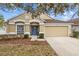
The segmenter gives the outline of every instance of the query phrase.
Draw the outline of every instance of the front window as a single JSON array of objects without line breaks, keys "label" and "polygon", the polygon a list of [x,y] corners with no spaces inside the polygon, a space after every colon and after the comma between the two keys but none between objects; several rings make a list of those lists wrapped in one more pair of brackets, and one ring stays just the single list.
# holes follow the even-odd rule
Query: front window
[{"label": "front window", "polygon": [[17,25],[17,34],[24,34],[24,25]]}]

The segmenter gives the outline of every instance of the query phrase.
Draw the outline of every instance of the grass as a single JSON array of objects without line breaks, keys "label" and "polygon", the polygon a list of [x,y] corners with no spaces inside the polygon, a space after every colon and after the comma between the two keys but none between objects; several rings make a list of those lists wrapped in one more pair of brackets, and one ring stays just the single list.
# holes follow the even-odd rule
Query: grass
[{"label": "grass", "polygon": [[46,41],[39,41],[41,42],[37,41],[29,41],[25,39],[17,39],[19,40],[15,39],[17,40],[0,40],[0,56],[56,56],[56,53],[55,52]]},{"label": "grass", "polygon": [[0,48],[0,56],[48,56],[57,55],[55,53],[49,45],[12,45],[14,46],[10,45],[1,45]]}]

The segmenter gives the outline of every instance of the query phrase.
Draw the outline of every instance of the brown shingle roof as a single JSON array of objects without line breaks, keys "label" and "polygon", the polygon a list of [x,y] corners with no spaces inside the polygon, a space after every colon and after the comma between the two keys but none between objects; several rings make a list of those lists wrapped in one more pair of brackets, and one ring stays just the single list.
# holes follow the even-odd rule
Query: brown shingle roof
[{"label": "brown shingle roof", "polygon": [[59,20],[51,19],[52,20],[47,19],[46,18],[45,23],[71,23],[69,22]]}]

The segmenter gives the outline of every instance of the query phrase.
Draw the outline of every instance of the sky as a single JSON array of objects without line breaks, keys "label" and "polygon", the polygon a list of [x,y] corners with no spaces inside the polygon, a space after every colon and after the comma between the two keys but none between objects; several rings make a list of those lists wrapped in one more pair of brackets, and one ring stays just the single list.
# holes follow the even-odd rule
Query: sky
[{"label": "sky", "polygon": [[0,9],[0,14],[3,15],[5,21],[14,17],[18,15],[23,13],[25,11],[21,9],[16,9],[16,10],[9,12],[1,10]]},{"label": "sky", "polygon": [[[14,11],[8,12],[1,10],[0,11],[0,15],[1,13],[4,17],[4,19],[5,21],[14,17],[20,14],[24,13],[24,10],[23,10],[19,8],[15,10]],[[72,15],[78,10],[76,9],[71,10],[73,11],[67,11],[63,14],[65,15],[60,15],[54,16],[53,13],[50,13],[50,17],[51,17],[58,20],[69,21],[67,20],[71,19]],[[74,18],[78,18],[77,14],[76,16],[75,14]],[[34,7],[35,9],[35,6]]]},{"label": "sky", "polygon": [[54,18],[58,20],[62,20],[67,21],[71,19],[75,18],[79,18],[79,17],[76,13],[73,18],[72,18],[73,14],[78,10],[76,9],[72,9],[74,10],[66,11],[63,15],[59,15],[55,16],[51,13],[50,15],[53,19]]}]

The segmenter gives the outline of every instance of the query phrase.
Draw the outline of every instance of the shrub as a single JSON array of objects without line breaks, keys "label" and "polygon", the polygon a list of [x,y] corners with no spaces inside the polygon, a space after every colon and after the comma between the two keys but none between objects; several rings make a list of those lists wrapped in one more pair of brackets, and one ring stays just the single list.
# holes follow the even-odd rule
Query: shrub
[{"label": "shrub", "polygon": [[79,31],[73,31],[73,37],[76,37],[76,39],[79,35]]},{"label": "shrub", "polygon": [[24,38],[28,39],[26,38],[29,38],[29,34],[25,34],[24,37]]},{"label": "shrub", "polygon": [[43,39],[44,39],[44,33],[40,33],[38,37],[38,38]]},{"label": "shrub", "polygon": [[15,38],[16,35],[14,34],[10,34],[9,36],[8,34],[8,39],[12,39]]}]

